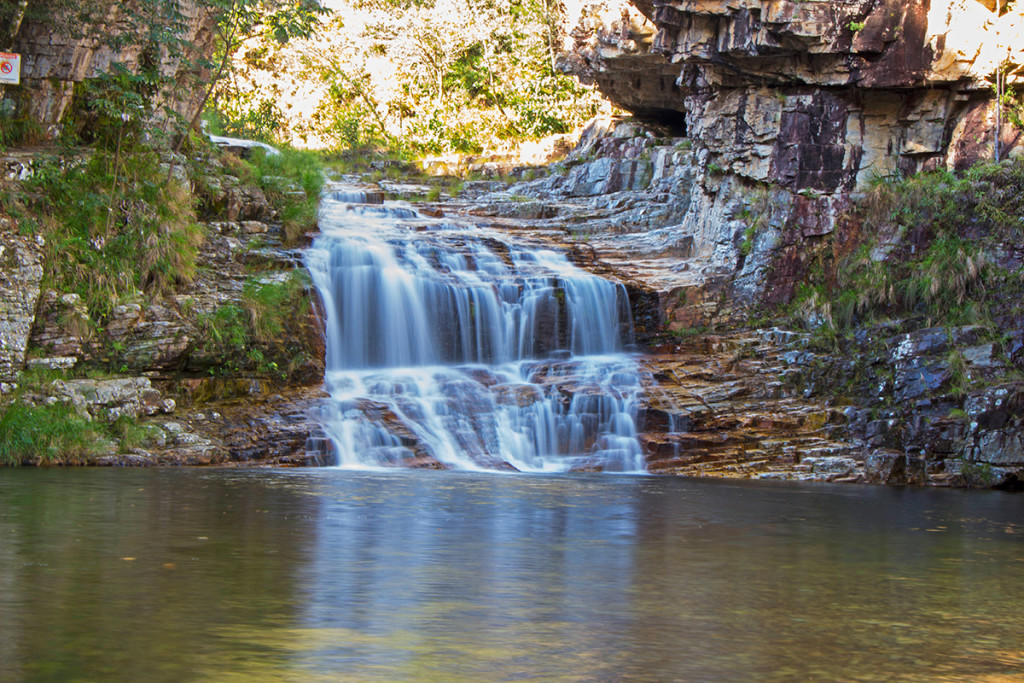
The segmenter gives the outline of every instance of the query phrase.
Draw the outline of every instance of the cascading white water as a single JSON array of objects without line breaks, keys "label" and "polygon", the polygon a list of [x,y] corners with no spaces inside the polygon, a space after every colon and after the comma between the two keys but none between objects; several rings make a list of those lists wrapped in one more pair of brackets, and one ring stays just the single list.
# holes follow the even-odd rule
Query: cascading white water
[{"label": "cascading white water", "polygon": [[324,304],[327,354],[326,386],[331,395],[321,419],[340,467],[439,466],[468,469],[515,469],[523,471],[566,471],[576,469],[642,472],[643,456],[636,434],[637,398],[641,388],[634,360],[622,350],[633,334],[625,288],[579,269],[554,250],[506,242],[501,235],[469,226],[429,221],[407,207],[362,204],[358,192],[339,190],[323,197],[320,219],[321,234],[307,252],[306,263]]}]

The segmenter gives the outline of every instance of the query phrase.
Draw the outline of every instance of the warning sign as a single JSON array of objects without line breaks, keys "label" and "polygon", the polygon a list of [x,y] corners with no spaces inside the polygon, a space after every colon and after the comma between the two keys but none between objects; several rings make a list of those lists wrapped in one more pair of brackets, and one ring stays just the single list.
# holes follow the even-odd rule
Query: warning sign
[{"label": "warning sign", "polygon": [[0,84],[12,84],[16,85],[20,83],[21,59],[21,54],[5,53],[0,52]]}]

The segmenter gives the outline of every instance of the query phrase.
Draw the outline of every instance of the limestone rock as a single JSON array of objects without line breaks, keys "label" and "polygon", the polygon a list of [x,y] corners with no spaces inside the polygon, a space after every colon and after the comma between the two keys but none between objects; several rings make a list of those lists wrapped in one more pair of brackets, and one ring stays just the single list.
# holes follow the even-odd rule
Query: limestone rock
[{"label": "limestone rock", "polygon": [[34,238],[15,234],[11,229],[11,223],[0,224],[0,381],[13,381],[24,364],[37,304],[40,294],[40,285],[43,275],[41,248]]},{"label": "limestone rock", "polygon": [[71,403],[84,414],[94,419],[113,421],[122,416],[137,418],[141,416],[173,412],[175,405],[173,400],[163,398],[158,390],[154,389],[149,379],[144,377],[133,377],[104,380],[80,379],[76,380],[55,380],[50,388],[53,395],[57,400]]},{"label": "limestone rock", "polygon": [[[96,30],[56,32],[48,21],[27,19],[22,25],[12,50],[23,55],[20,91],[27,93],[27,114],[41,123],[52,133],[56,133],[62,120],[71,106],[76,84],[108,72],[113,62],[124,65],[129,71],[135,71],[147,58],[145,45],[131,44],[115,49],[104,43]],[[180,39],[194,48],[197,55],[210,55],[213,51],[215,37],[214,17],[198,2],[187,0],[176,5],[186,28]],[[161,76],[184,82],[192,77],[190,65],[179,59],[165,59],[157,66]],[[165,103],[188,120],[198,107],[203,94],[201,89],[194,89],[181,99],[172,99]],[[107,27],[131,23],[122,15],[133,10],[130,4],[109,2],[102,17]]]}]

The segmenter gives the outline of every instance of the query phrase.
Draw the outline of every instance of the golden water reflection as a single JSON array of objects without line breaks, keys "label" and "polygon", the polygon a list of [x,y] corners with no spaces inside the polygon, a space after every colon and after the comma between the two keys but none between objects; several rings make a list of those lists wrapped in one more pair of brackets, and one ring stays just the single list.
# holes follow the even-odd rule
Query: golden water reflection
[{"label": "golden water reflection", "polygon": [[18,471],[0,471],[0,680],[544,681],[765,680],[1024,680],[1023,618],[1017,604],[1024,574],[1024,498],[1005,493],[711,482],[651,477],[524,477],[427,472],[367,473],[336,471]]}]

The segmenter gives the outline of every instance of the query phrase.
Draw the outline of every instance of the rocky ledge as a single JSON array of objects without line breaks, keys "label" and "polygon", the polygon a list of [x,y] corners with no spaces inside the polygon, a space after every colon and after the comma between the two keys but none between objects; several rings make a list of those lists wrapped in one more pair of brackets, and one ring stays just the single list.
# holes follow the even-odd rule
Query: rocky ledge
[{"label": "rocky ledge", "polygon": [[[638,340],[656,353],[646,361],[665,402],[651,402],[645,439],[651,470],[706,476],[735,476],[1018,488],[1024,480],[1019,378],[1024,367],[1024,323],[1015,294],[1022,260],[1015,231],[986,233],[977,219],[965,217],[992,281],[981,289],[1002,288],[1006,294],[991,296],[991,318],[982,324],[934,327],[923,311],[910,311],[837,334],[832,306],[820,293],[790,305],[796,287],[816,284],[803,278],[808,263],[838,263],[860,245],[870,246],[869,262],[884,267],[929,246],[914,230],[886,226],[875,235],[859,222],[802,214],[803,225],[791,223],[790,205],[809,207],[820,198],[769,185],[751,186],[739,176],[703,166],[697,142],[663,127],[630,120],[595,121],[572,153],[548,168],[521,170],[523,180],[507,188],[488,183],[468,184],[460,210],[503,229],[532,230],[562,242],[580,265],[622,282],[629,288]],[[972,184],[999,197],[998,177]],[[697,214],[710,190],[720,210]],[[1011,179],[1020,161],[1001,166]]]},{"label": "rocky ledge", "polygon": [[[704,259],[710,272],[728,274],[730,299],[742,304],[777,297],[777,287],[789,292],[807,267],[801,256],[806,247],[834,229],[838,217],[873,179],[937,168],[964,169],[980,159],[993,157],[996,119],[992,98],[993,75],[1001,64],[1011,85],[1022,81],[1024,17],[1016,10],[996,15],[995,4],[968,0],[858,0],[853,2],[769,0],[610,0],[583,8],[575,18],[574,43],[563,59],[563,67],[594,83],[617,104],[662,129],[661,137],[689,139],[685,192],[672,196],[671,239]],[[1022,132],[1005,120],[999,132],[1001,157],[1021,154]],[[648,158],[647,172],[659,176],[657,144],[631,150]],[[746,248],[740,235],[751,225],[751,213],[762,219],[756,237]],[[604,163],[620,167],[625,150]]]},{"label": "rocky ledge", "polygon": [[[0,404],[6,411],[12,401],[34,406],[66,405],[84,422],[110,425],[125,417],[146,431],[138,446],[115,440],[98,444],[86,462],[103,465],[198,464],[249,462],[304,464],[316,461],[315,447],[307,457],[307,440],[319,432],[312,417],[323,377],[323,339],[312,289],[302,265],[301,249],[286,245],[281,218],[260,189],[230,173],[234,166],[213,161],[195,191],[204,221],[194,280],[167,296],[155,297],[141,294],[116,302],[102,317],[94,315],[78,293],[53,289],[47,270],[67,267],[66,263],[46,262],[44,235],[23,235],[17,220],[0,212]],[[13,190],[34,172],[21,155],[13,154],[5,160],[8,171],[5,190]],[[256,319],[271,313],[279,327],[273,334],[254,334]]]}]

